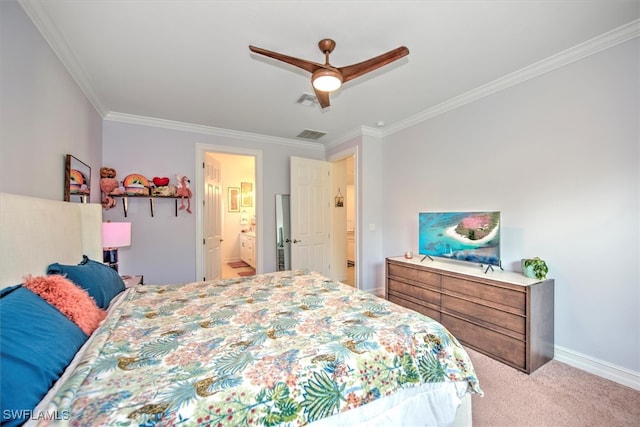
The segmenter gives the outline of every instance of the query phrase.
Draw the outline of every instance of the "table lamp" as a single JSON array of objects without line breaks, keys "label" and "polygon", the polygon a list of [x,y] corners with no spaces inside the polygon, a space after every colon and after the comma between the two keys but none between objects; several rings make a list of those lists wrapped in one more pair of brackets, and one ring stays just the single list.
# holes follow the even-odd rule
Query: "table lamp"
[{"label": "table lamp", "polygon": [[123,222],[104,222],[102,226],[103,258],[103,262],[118,272],[118,248],[121,247],[130,246],[131,242],[131,223]]}]

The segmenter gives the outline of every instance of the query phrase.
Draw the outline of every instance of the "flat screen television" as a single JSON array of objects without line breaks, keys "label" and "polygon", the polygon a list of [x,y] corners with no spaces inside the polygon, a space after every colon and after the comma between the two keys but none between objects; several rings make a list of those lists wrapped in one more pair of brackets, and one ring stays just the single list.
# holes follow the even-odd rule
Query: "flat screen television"
[{"label": "flat screen television", "polygon": [[442,257],[457,260],[489,265],[495,265],[500,266],[500,212],[495,211],[491,212],[419,212],[419,254],[431,257]]}]

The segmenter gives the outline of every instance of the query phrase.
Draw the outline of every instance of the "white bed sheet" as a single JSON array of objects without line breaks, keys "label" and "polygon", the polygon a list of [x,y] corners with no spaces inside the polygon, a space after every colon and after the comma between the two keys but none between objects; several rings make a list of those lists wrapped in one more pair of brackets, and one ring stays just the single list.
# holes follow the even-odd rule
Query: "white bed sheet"
[{"label": "white bed sheet", "polygon": [[309,427],[387,427],[391,426],[414,427],[446,427],[456,425],[456,413],[460,407],[468,385],[466,381],[461,382],[429,383],[405,389],[390,396],[378,399],[358,408],[313,422]]}]

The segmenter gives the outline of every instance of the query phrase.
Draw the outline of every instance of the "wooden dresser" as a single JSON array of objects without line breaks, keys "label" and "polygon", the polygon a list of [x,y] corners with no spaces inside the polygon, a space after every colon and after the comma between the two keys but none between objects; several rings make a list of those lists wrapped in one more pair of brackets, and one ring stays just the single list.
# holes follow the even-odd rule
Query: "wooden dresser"
[{"label": "wooden dresser", "polygon": [[528,278],[519,273],[497,270],[486,272],[480,265],[425,259],[421,256],[411,259],[400,257],[386,259],[386,298],[395,303],[422,313],[440,322],[464,345],[526,373],[531,373],[554,357],[554,280],[548,279],[543,281]]}]

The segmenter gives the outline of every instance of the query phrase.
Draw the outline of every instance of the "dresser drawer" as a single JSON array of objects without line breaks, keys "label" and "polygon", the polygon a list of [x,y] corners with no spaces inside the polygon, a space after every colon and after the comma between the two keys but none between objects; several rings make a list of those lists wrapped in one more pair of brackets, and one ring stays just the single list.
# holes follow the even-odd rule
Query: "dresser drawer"
[{"label": "dresser drawer", "polygon": [[392,294],[394,293],[389,293],[388,300],[394,303],[399,305],[410,309],[432,318],[433,320],[440,321],[440,313],[439,311],[417,303],[406,298],[402,295]]},{"label": "dresser drawer", "polygon": [[397,280],[389,279],[388,282],[389,292],[399,293],[416,298],[420,301],[431,303],[440,306],[441,300],[441,293],[428,289],[419,284],[408,284]]},{"label": "dresser drawer", "polygon": [[504,328],[522,335],[523,340],[526,332],[526,321],[524,316],[511,313],[500,310],[481,304],[448,295],[442,295],[442,307],[443,311],[451,312],[456,314],[463,318],[488,326],[494,325],[500,328]]},{"label": "dresser drawer", "polygon": [[393,264],[388,264],[388,275],[407,279],[412,280],[416,280],[418,276],[418,270],[414,268],[410,268]]},{"label": "dresser drawer", "polygon": [[441,275],[434,273],[422,270],[418,270],[418,281],[425,284],[435,287],[439,289],[441,286]]},{"label": "dresser drawer", "polygon": [[479,299],[515,308],[519,314],[525,314],[526,300],[526,295],[524,290],[509,289],[495,286],[489,284],[467,280],[457,278],[448,276],[442,276],[442,290],[460,294],[470,298]]},{"label": "dresser drawer", "polygon": [[421,284],[425,284],[440,288],[441,278],[440,274],[418,269],[401,266],[389,263],[388,266],[388,276],[407,279]]},{"label": "dresser drawer", "polygon": [[482,327],[455,317],[442,313],[440,321],[459,341],[491,357],[500,359],[505,362],[515,367],[523,370],[526,369],[526,347],[525,342]]}]

